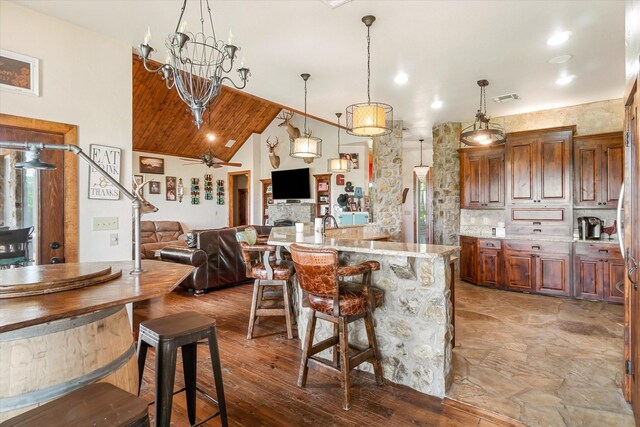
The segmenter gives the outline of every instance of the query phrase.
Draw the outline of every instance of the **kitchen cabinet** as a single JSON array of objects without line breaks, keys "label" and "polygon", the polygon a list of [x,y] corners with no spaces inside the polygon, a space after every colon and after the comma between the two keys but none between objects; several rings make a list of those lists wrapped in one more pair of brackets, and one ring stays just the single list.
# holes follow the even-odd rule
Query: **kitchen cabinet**
[{"label": "kitchen cabinet", "polygon": [[478,239],[478,261],[477,284],[492,287],[500,287],[502,284],[502,260],[501,241],[493,239]]},{"label": "kitchen cabinet", "polygon": [[542,294],[567,296],[571,295],[571,244],[564,242],[509,241],[504,241],[505,252],[505,287],[508,289],[539,293]]},{"label": "kitchen cabinet", "polygon": [[624,148],[622,132],[575,137],[574,154],[574,205],[578,207],[599,208],[616,208],[619,193],[623,181],[624,161]]},{"label": "kitchen cabinet", "polygon": [[469,148],[459,150],[461,158],[460,180],[461,184],[461,207],[469,209],[480,208],[497,208],[504,207],[504,147],[492,147],[490,148]]},{"label": "kitchen cabinet", "polygon": [[542,130],[512,133],[507,136],[506,150],[507,204],[514,205],[529,204],[533,205],[566,204],[571,204],[571,155],[573,142],[572,137],[576,127],[564,127]]},{"label": "kitchen cabinet", "polygon": [[460,278],[468,282],[477,283],[477,239],[472,237],[461,236],[460,239],[461,250],[460,255]]},{"label": "kitchen cabinet", "polygon": [[625,274],[624,262],[617,247],[595,243],[576,243],[574,262],[574,294],[576,298],[582,299],[623,303],[624,296],[622,289],[618,290],[615,286],[624,280]]}]

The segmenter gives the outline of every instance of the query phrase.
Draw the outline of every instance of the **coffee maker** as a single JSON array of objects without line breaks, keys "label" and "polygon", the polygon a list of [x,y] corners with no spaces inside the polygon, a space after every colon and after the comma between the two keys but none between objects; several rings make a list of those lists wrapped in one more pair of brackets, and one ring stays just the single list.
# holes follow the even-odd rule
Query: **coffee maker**
[{"label": "coffee maker", "polygon": [[601,237],[603,221],[600,218],[587,216],[577,218],[578,223],[579,235],[580,240],[599,240]]}]

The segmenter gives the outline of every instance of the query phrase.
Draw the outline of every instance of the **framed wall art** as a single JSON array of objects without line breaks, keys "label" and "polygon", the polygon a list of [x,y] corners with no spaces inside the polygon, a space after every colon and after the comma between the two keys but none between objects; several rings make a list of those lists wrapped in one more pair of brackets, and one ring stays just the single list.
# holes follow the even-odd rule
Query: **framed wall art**
[{"label": "framed wall art", "polygon": [[176,191],[177,187],[177,182],[176,177],[167,176],[166,179],[166,200],[169,201],[176,201],[177,199],[177,195]]},{"label": "framed wall art", "polygon": [[151,157],[139,156],[139,173],[144,174],[157,174],[164,175],[164,159]]},{"label": "framed wall art", "polygon": [[149,185],[149,193],[152,194],[161,194],[161,183],[158,181],[151,181]]},{"label": "framed wall art", "polygon": [[[121,152],[120,148],[91,144],[88,156],[117,181],[120,182]],[[120,196],[119,190],[112,184],[97,170],[89,165],[89,199],[114,200],[119,200]]]},{"label": "framed wall art", "polygon": [[341,159],[345,159],[349,161],[351,166],[351,169],[359,169],[359,154],[357,153],[340,153],[340,157]]},{"label": "framed wall art", "polygon": [[39,60],[35,58],[2,49],[0,49],[0,89],[11,92],[39,96]]},{"label": "framed wall art", "polygon": [[[135,174],[133,175],[133,179],[136,185],[138,185],[138,186],[144,183],[144,179],[143,175],[139,175]],[[144,189],[142,188],[139,189],[140,196],[144,197]]]}]

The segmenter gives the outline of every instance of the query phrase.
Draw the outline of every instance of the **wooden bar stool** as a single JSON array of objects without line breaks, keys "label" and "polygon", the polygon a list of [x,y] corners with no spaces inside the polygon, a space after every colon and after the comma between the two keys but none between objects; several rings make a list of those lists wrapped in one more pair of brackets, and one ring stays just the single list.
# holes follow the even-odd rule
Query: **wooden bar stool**
[{"label": "wooden bar stool", "polygon": [[[200,425],[214,417],[220,415],[223,427],[228,425],[221,367],[216,334],[216,325],[215,320],[207,316],[194,312],[188,311],[142,322],[139,329],[138,350],[139,384],[141,385],[148,346],[154,347],[156,351],[155,406],[155,426],[170,426],[171,411],[173,395],[186,390],[187,411],[190,425]],[[217,397],[217,400],[196,386],[197,351],[197,343],[205,338],[208,342]],[[196,390],[218,405],[219,411],[196,424]],[[181,347],[184,373],[185,387],[175,392],[173,390],[178,346]]]},{"label": "wooden bar stool", "polygon": [[[246,276],[254,279],[254,285],[247,338],[252,340],[254,327],[257,319],[262,316],[285,316],[288,339],[292,339],[294,318],[292,310],[292,303],[290,283],[295,272],[292,261],[276,259],[276,247],[266,244],[265,240],[259,239],[252,243],[244,240],[245,236],[238,232],[237,238],[242,254],[246,270]],[[279,287],[283,290],[272,296],[279,299],[282,294],[283,307],[263,307],[265,288]]]},{"label": "wooden bar stool", "polygon": [[147,402],[109,383],[93,383],[52,401],[5,421],[1,425],[5,427],[80,427],[90,426],[103,427],[109,426],[136,427],[149,426],[148,409]]},{"label": "wooden bar stool", "polygon": [[[382,305],[383,292],[376,288],[371,287],[371,275],[372,267],[379,269],[379,263],[372,261],[353,266],[338,266],[338,252],[333,249],[315,249],[292,244],[291,253],[301,288],[308,293],[308,300],[311,311],[309,315],[298,381],[298,387],[305,387],[309,363],[319,364],[340,373],[343,392],[343,409],[348,410],[351,404],[350,385],[350,370],[364,362],[369,362],[373,365],[377,384],[381,385],[384,381],[372,316],[373,309]],[[360,319],[364,320],[369,346],[362,350],[348,343],[348,324]],[[334,336],[313,345],[316,321],[317,318],[331,322],[334,326]],[[334,356],[333,363],[313,356],[318,353],[332,347]],[[363,275],[363,282],[341,282],[340,277]]]}]

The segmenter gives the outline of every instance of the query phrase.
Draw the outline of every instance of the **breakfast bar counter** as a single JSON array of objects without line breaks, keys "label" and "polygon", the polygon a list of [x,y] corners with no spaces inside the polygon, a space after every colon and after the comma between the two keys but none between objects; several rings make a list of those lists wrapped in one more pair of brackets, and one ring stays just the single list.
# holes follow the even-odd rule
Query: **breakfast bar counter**
[{"label": "breakfast bar counter", "polygon": [[[271,245],[289,247],[292,243],[321,248],[333,248],[338,250],[341,265],[357,264],[369,260],[379,261],[381,269],[373,273],[373,286],[384,290],[384,304],[373,313],[385,380],[404,385],[433,396],[443,397],[451,379],[452,319],[450,258],[459,254],[460,247],[378,241],[375,234],[360,236],[356,239],[323,237],[314,233],[312,227],[306,226],[303,233],[295,233],[295,227],[274,227],[267,242]],[[303,339],[309,312],[297,283],[294,288],[294,303],[299,337]],[[349,340],[356,345],[367,346],[367,337],[363,322],[356,322],[350,327]],[[314,342],[319,342],[333,335],[332,326],[326,321],[317,322]],[[365,363],[359,368],[372,373],[372,365]],[[330,358],[331,350],[326,350],[320,356]]]}]

